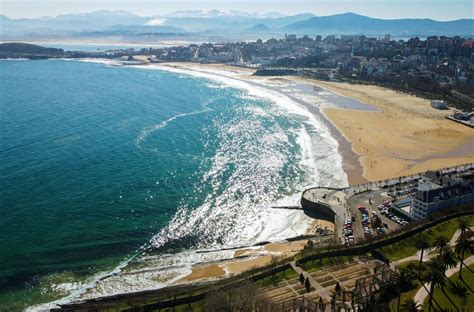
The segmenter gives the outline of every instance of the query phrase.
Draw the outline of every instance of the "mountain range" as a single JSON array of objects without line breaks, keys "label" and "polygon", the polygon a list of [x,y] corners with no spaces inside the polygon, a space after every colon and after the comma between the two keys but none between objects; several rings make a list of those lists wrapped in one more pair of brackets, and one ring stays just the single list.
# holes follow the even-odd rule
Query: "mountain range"
[{"label": "mountain range", "polygon": [[92,32],[95,38],[102,36],[106,37],[115,36],[119,41],[122,36],[134,37],[145,34],[159,36],[163,34],[171,35],[177,38],[181,36],[206,38],[206,36],[226,40],[268,38],[274,36],[278,37],[286,33],[290,33],[299,35],[308,34],[312,36],[333,34],[337,35],[346,34],[363,34],[373,36],[379,36],[389,33],[394,37],[441,35],[470,37],[474,36],[474,19],[465,19],[450,21],[438,21],[430,19],[383,19],[373,18],[352,13],[348,13],[326,16],[317,16],[311,13],[306,13],[294,15],[285,15],[275,12],[259,14],[236,11],[184,11],[152,16],[139,16],[126,11],[98,11],[81,14],[70,14],[51,17],[13,19],[0,14],[0,40],[20,40],[42,38],[87,38]]}]

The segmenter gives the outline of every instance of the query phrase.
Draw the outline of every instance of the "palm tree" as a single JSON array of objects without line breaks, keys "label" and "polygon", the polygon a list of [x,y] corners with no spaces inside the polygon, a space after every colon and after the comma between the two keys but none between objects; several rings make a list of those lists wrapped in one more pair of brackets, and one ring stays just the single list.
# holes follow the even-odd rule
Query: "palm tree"
[{"label": "palm tree", "polygon": [[462,304],[462,308],[461,311],[466,311],[466,305],[469,294],[468,290],[458,281],[455,282],[457,283],[452,283],[452,286],[451,284],[450,289],[451,293],[460,299],[461,299]]},{"label": "palm tree", "polygon": [[400,306],[401,294],[409,289],[412,285],[411,281],[412,279],[408,270],[400,270],[397,276],[395,284],[396,290],[398,294],[397,307],[397,311],[401,310],[400,309]]},{"label": "palm tree", "polygon": [[455,250],[460,260],[459,278],[462,280],[462,268],[464,264],[463,262],[466,254],[474,253],[473,252],[474,247],[472,241],[467,237],[467,233],[463,233],[465,234],[461,234],[459,238],[457,239],[455,247]]},{"label": "palm tree", "polygon": [[443,263],[436,259],[432,259],[427,263],[428,271],[427,280],[431,283],[429,293],[429,306],[428,311],[431,312],[432,304],[434,293],[435,287],[439,287],[443,288],[445,285],[446,277]]},{"label": "palm tree", "polygon": [[445,270],[453,268],[455,268],[457,264],[457,260],[452,250],[450,249],[449,249],[443,253],[440,260],[444,266]]},{"label": "palm tree", "polygon": [[[443,264],[444,270],[444,274],[446,278],[447,281],[451,284],[453,283],[447,278],[446,273],[445,273],[447,269],[455,268],[457,264],[457,260],[452,250],[450,249],[449,249],[443,253],[442,256],[437,257],[435,260]],[[455,304],[451,299],[449,295],[446,292],[443,286],[442,285],[441,289],[443,293],[446,297],[451,303],[451,304],[457,308]]]},{"label": "palm tree", "polygon": [[402,311],[407,312],[418,312],[420,309],[420,304],[411,298],[404,301],[401,307],[402,307]]},{"label": "palm tree", "polygon": [[446,251],[450,249],[449,239],[443,236],[439,236],[435,239],[434,244],[434,245],[437,251],[438,250],[440,257]]},{"label": "palm tree", "polygon": [[419,250],[421,250],[420,260],[418,270],[418,275],[420,278],[421,273],[421,269],[423,258],[424,251],[430,248],[430,244],[429,241],[426,236],[422,236],[416,243],[416,248]]},{"label": "palm tree", "polygon": [[468,220],[464,218],[460,218],[458,224],[458,228],[461,232],[461,236],[465,234],[465,232],[470,230],[470,226]]}]

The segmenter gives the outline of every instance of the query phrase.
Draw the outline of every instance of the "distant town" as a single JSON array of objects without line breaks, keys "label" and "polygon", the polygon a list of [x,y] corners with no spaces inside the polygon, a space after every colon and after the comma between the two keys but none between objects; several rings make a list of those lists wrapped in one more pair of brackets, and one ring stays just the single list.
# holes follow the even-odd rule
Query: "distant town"
[{"label": "distant town", "polygon": [[[289,74],[298,74],[326,80],[351,80],[359,82],[363,81],[390,85],[397,88],[429,95],[445,98],[451,103],[460,107],[472,107],[474,90],[474,41],[457,37],[433,36],[423,40],[416,38],[406,40],[393,40],[389,34],[381,38],[367,37],[363,35],[342,35],[338,37],[331,35],[324,37],[318,35],[313,38],[309,36],[286,35],[283,39],[270,39],[265,41],[226,43],[218,44],[206,43],[199,45],[190,45],[186,47],[174,47],[158,49],[144,49],[132,52],[132,56],[139,54],[149,55],[152,62],[163,61],[190,61],[210,63],[231,63],[237,65],[265,69],[294,69]],[[125,50],[111,54],[115,56],[127,54]],[[268,74],[279,74],[274,71]]]},{"label": "distant town", "polygon": [[[315,187],[307,189],[302,193],[300,205],[288,207],[271,207],[278,209],[299,209],[312,218],[323,222],[304,235],[291,238],[277,257],[270,252],[271,244],[260,244],[235,250],[235,257],[245,262],[260,256],[270,257],[268,261],[244,271],[231,273],[224,278],[208,277],[203,273],[210,269],[202,264],[193,268],[197,281],[177,283],[167,287],[100,297],[62,304],[51,311],[66,311],[112,309],[127,311],[277,311],[396,311],[440,310],[451,306],[461,311],[472,310],[472,288],[474,277],[473,237],[474,166],[472,162],[452,167],[355,185],[344,188]],[[127,66],[177,62],[214,63],[255,69],[254,75],[267,76],[292,75],[329,81],[379,85],[430,99],[433,110],[456,107],[448,118],[472,128],[474,124],[474,40],[459,37],[432,36],[425,39],[393,40],[389,34],[377,39],[360,35],[298,36],[288,33],[284,38],[244,42],[191,44],[187,46],[83,52],[44,47],[22,43],[0,43],[0,58],[48,59],[53,58],[87,58],[112,59],[117,66]],[[249,254],[257,250],[261,255]],[[211,263],[211,270],[219,265]],[[332,228],[324,226],[328,221]],[[416,145],[419,140],[409,142]]]},{"label": "distant town", "polygon": [[290,34],[281,39],[257,40],[253,42],[207,43],[160,48],[132,49],[124,49],[109,51],[84,52],[64,51],[60,49],[47,49],[43,51],[19,48],[18,44],[10,43],[0,45],[0,58],[15,57],[38,58],[63,57],[81,58],[85,57],[108,58],[121,58],[125,65],[140,62],[177,62],[223,63],[259,69],[256,75],[297,75],[326,80],[378,84],[432,99],[446,101],[452,106],[469,111],[474,105],[474,40],[458,37],[434,36],[428,37],[424,40],[416,37],[408,40],[393,40],[389,34],[379,38],[357,35],[325,36],[317,35],[313,37],[307,35],[300,37]]}]

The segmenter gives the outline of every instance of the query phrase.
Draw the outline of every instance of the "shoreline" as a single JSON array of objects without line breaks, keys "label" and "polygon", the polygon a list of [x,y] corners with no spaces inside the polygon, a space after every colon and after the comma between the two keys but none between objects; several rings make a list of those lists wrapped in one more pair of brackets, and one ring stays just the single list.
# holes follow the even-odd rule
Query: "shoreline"
[{"label": "shoreline", "polygon": [[[176,70],[198,74],[219,76],[232,79],[285,95],[292,101],[302,106],[328,130],[330,136],[337,142],[338,152],[341,158],[341,165],[349,184],[358,184],[368,182],[362,175],[362,168],[357,155],[352,151],[350,143],[339,133],[337,129],[323,113],[319,108],[305,100],[279,90],[279,83],[269,83],[251,75],[255,71],[251,69],[221,65],[186,63],[160,63],[156,65],[148,64],[137,67],[142,68],[149,66],[164,70]],[[267,243],[261,246],[254,246],[235,249],[232,259],[218,261],[206,263],[199,263],[192,266],[190,273],[180,278],[170,285],[177,285],[218,279],[232,276],[252,269],[270,264],[274,258],[285,258],[290,257],[303,250],[309,238],[302,238],[298,236],[295,241],[290,239],[279,242]],[[332,222],[308,218],[310,224],[307,228],[305,235],[309,235],[316,232],[316,228],[327,229],[334,234],[335,226]],[[314,236],[316,244],[323,243],[329,236]],[[298,82],[298,85],[307,85]]]},{"label": "shoreline", "polygon": [[[213,280],[232,276],[259,267],[267,265],[272,262],[274,258],[285,258],[290,257],[301,251],[309,239],[317,243],[325,243],[334,236],[334,224],[326,221],[313,219],[302,215],[302,221],[295,225],[298,230],[293,233],[287,233],[292,237],[285,237],[277,242],[273,232],[273,238],[263,243],[259,243],[249,246],[230,249],[217,250],[216,252],[225,251],[230,253],[220,260],[204,257],[199,261],[194,260],[190,266],[186,266],[186,271],[182,272],[180,267],[168,276],[159,270],[155,270],[151,266],[149,271],[143,269],[143,274],[139,269],[135,271],[133,265],[131,269],[108,276],[98,281],[93,286],[78,294],[77,300],[84,300],[107,296],[115,291],[114,284],[122,274],[130,278],[133,274],[143,275],[145,288],[147,282],[152,280],[159,283],[163,283],[163,286],[155,286],[158,288]],[[271,91],[271,87],[234,76],[220,75],[224,78],[231,78],[240,83],[257,87]],[[324,236],[316,234],[316,228],[327,229]],[[131,68],[149,68],[153,65],[138,65]],[[290,108],[298,113],[303,108]],[[87,60],[83,61],[104,63],[98,60]],[[242,75],[242,69],[232,73]],[[193,69],[177,67],[188,72]],[[341,181],[345,180],[345,176],[341,175]],[[106,64],[110,65],[110,60],[106,60]],[[209,72],[202,71],[209,76]],[[252,73],[250,69],[246,74]],[[164,64],[158,64],[161,68]],[[320,116],[319,120],[324,118]]]},{"label": "shoreline", "polygon": [[[286,240],[279,242],[271,242],[258,246],[254,246],[235,248],[232,259],[207,263],[201,263],[192,266],[191,273],[179,279],[170,285],[178,285],[193,282],[197,282],[222,278],[231,276],[242,273],[257,267],[261,267],[270,264],[275,259],[289,258],[304,249],[305,244],[308,242],[308,238],[293,240]],[[334,232],[334,224],[327,221],[313,219],[309,228],[306,232],[306,235],[315,234],[315,229],[317,228],[329,230],[329,234],[319,236],[315,235],[311,240],[315,240],[315,244],[324,243],[327,239],[331,237]]]},{"label": "shoreline", "polygon": [[432,108],[429,101],[418,97],[378,86],[358,85],[339,82],[330,82],[293,76],[251,76],[256,70],[221,64],[178,63],[160,63],[160,66],[167,66],[190,71],[205,72],[212,71],[251,83],[256,83],[264,88],[287,87],[289,83],[296,83],[330,92],[338,96],[354,99],[363,104],[375,107],[373,111],[342,107],[323,101],[308,101],[295,98],[284,91],[280,91],[308,109],[313,115],[317,115],[338,142],[343,168],[347,175],[349,185],[353,185],[423,172],[466,163],[474,162],[474,130],[445,118],[452,110],[439,110]]},{"label": "shoreline", "polygon": [[[396,162],[382,174],[390,174],[393,178],[395,173],[403,172],[397,161],[397,155],[383,154],[368,155],[364,152],[362,144],[358,144],[351,130],[358,126],[357,118],[352,118],[354,114],[364,116],[361,122],[371,121],[371,115],[383,113],[387,107],[374,100],[368,100],[361,96],[356,98],[362,102],[373,105],[382,111],[372,112],[342,108],[324,104],[307,102],[288,96],[293,100],[305,106],[311,114],[315,115],[329,130],[331,135],[338,143],[338,151],[342,159],[342,166],[350,185],[363,183],[373,180],[381,180],[376,173],[379,169],[378,166],[373,166],[374,157],[378,161]],[[198,282],[223,278],[247,271],[256,266],[262,266],[272,262],[272,256],[283,257],[288,257],[302,250],[307,239],[292,242],[270,243],[260,246],[247,247],[236,249],[233,255],[233,259],[192,265],[191,273],[169,284],[168,286]],[[273,79],[287,83],[294,82],[313,87],[318,86],[344,96],[351,96],[351,92],[345,92],[332,85],[326,86],[323,82],[295,77],[256,77],[250,75],[256,70],[218,64],[174,63],[161,63],[160,66],[170,66],[189,71],[193,70],[199,72],[199,68],[222,71],[223,75],[227,72],[231,78],[258,85],[263,88],[278,88],[279,84],[269,84]],[[441,156],[436,160],[431,154],[426,154],[420,163],[412,165],[409,170],[425,171],[421,168],[429,167],[435,168],[458,158],[459,163],[474,162],[474,156],[471,149],[463,150],[463,154],[471,152],[469,160],[464,157],[458,157],[459,152],[457,144],[454,149],[446,149],[437,154]],[[368,129],[364,132],[366,136],[376,135],[381,123],[377,123],[374,127]],[[309,230],[319,221],[313,220]],[[474,144],[474,134],[470,138]],[[454,166],[457,163],[449,163]],[[463,127],[461,124],[456,127]]]},{"label": "shoreline", "polygon": [[[296,83],[295,89],[300,93],[310,96],[315,96],[312,85],[298,81],[291,80],[286,77],[277,77],[271,76],[267,77],[251,76],[256,71],[252,69],[220,64],[204,64],[175,62],[177,63],[160,63],[143,65],[159,68],[167,68],[189,72],[220,76],[240,81],[274,92],[280,93],[287,97],[292,101],[302,106],[320,123],[327,128],[330,135],[337,143],[338,149],[338,153],[341,158],[341,164],[349,185],[363,184],[369,181],[363,175],[363,167],[358,154],[352,149],[351,142],[343,135],[335,124],[329,119],[321,108],[308,100],[295,96],[297,92],[289,93],[281,90],[282,87],[288,87],[290,83]],[[298,90],[296,89],[310,87],[309,90]]]},{"label": "shoreline", "polygon": [[[357,96],[344,90],[345,84],[333,86],[324,82],[296,77],[267,77],[251,76],[256,70],[220,64],[174,63],[160,63],[156,67],[175,69],[203,74],[210,74],[238,80],[264,88],[282,93],[295,102],[303,106],[319,121],[328,128],[330,135],[338,142],[338,151],[342,161],[342,166],[350,185],[362,184],[371,181],[380,180],[416,172],[407,170],[405,174],[398,174],[399,167],[389,164],[388,169],[384,171],[373,165],[373,160],[364,153],[357,141],[351,133],[352,128],[357,126],[358,118],[352,118],[353,114],[365,116],[364,122],[370,122],[374,115],[385,117],[389,114],[398,114],[405,115],[404,106],[386,107],[395,104],[391,102],[385,104],[380,99],[393,91],[379,87],[373,88],[383,94],[376,94],[371,90],[362,90],[368,92],[369,97]],[[260,247],[249,247],[235,250],[233,259],[219,262],[197,264],[192,266],[191,273],[181,278],[171,285],[200,281],[217,279],[244,272],[258,266],[263,266],[269,264],[274,256],[289,257],[302,250],[307,240],[266,244]],[[329,91],[338,96],[353,98],[361,104],[370,106],[375,109],[368,110],[340,107],[331,103],[314,101],[299,97],[292,93],[287,92],[280,88],[290,88],[290,83],[295,83],[299,86],[310,87],[312,91],[298,90],[304,95],[312,96],[316,88],[325,91]],[[474,162],[474,154],[470,158],[462,157],[453,163],[458,158],[459,150],[457,144],[448,149],[443,149],[445,162],[436,161],[433,154],[428,153],[422,163],[427,167],[419,166],[417,172],[440,168],[461,163]],[[384,137],[394,135],[378,123],[374,123],[373,127],[367,127],[363,135]],[[427,101],[414,97],[421,118],[429,119],[431,107]],[[400,154],[390,155],[381,153],[373,156],[377,161],[398,161]],[[437,112],[435,121],[442,121],[448,129],[463,126],[444,119],[444,115]],[[311,227],[322,221],[314,219]],[[267,250],[268,246],[273,246],[275,250]],[[460,130],[459,133],[466,135],[466,131]],[[399,146],[395,144],[393,147],[396,151]],[[474,133],[470,139],[474,142]],[[397,123],[404,120],[398,118]],[[333,232],[335,225],[331,223]],[[154,66],[152,63],[144,66]],[[425,106],[420,108],[420,103]],[[402,102],[407,99],[403,97]],[[416,150],[418,145],[414,144]]]},{"label": "shoreline", "polygon": [[352,148],[359,156],[360,161],[364,169],[364,176],[371,181],[381,180],[400,176],[404,176],[461,164],[474,162],[474,130],[463,125],[448,120],[444,117],[451,114],[453,110],[439,110],[432,108],[429,101],[421,98],[376,86],[351,85],[346,83],[328,83],[319,81],[315,83],[322,85],[328,89],[373,105],[380,110],[376,112],[365,112],[344,110],[339,108],[324,108],[324,113],[346,138],[352,142]]}]

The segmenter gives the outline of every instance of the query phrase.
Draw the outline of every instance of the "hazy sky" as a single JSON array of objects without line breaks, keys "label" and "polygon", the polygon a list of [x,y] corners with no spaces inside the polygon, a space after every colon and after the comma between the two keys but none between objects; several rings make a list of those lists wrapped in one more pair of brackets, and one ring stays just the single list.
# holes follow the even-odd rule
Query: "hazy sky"
[{"label": "hazy sky", "polygon": [[180,10],[209,10],[213,9],[226,10],[239,10],[249,12],[260,12],[277,11],[284,14],[292,14],[306,12],[310,12],[320,16],[348,12],[353,12],[373,17],[388,18],[430,18],[440,20],[448,20],[464,18],[474,18],[473,0],[203,0],[86,0],[0,0],[0,13],[14,18],[26,17],[55,16],[61,14],[90,12],[97,10],[125,10],[143,16],[157,15]]}]

